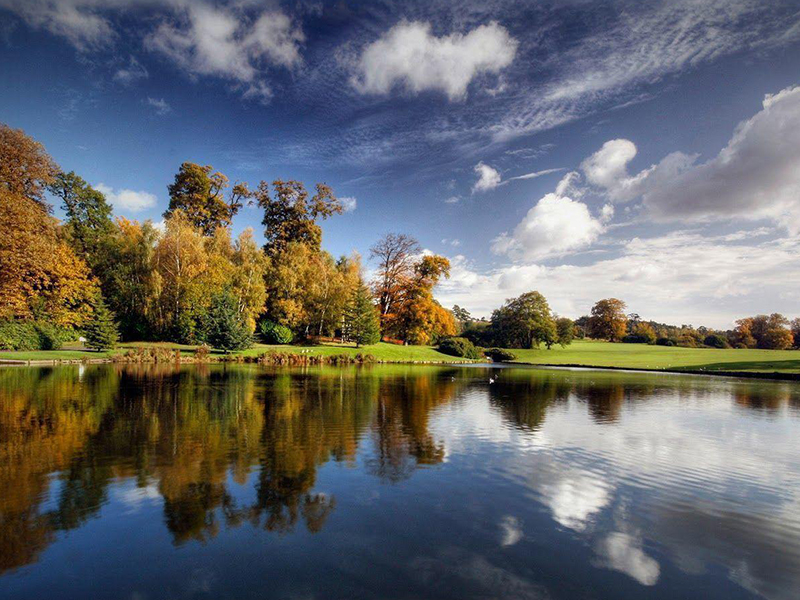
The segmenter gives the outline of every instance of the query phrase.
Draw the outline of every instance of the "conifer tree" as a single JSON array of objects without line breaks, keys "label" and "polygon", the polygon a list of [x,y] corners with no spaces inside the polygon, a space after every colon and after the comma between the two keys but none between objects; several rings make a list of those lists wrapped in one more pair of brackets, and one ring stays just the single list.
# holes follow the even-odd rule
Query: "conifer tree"
[{"label": "conifer tree", "polygon": [[345,312],[345,330],[348,338],[356,342],[356,346],[376,344],[380,340],[380,324],[378,314],[369,290],[364,283],[360,282],[354,292]]},{"label": "conifer tree", "polygon": [[229,293],[224,293],[215,297],[208,312],[207,319],[206,339],[211,346],[222,350],[226,352],[245,349],[252,345],[252,334],[237,309],[236,299]]},{"label": "conifer tree", "polygon": [[87,348],[88,347],[98,351],[115,348],[118,338],[118,330],[113,314],[108,308],[102,298],[98,298],[93,307],[93,312],[88,322],[84,328]]}]

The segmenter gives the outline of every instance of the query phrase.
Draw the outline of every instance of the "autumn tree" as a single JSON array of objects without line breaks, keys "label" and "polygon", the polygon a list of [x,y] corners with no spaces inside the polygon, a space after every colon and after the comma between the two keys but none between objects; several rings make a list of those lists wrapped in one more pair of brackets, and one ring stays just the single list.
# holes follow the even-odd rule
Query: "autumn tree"
[{"label": "autumn tree", "polygon": [[627,324],[627,318],[624,311],[627,305],[622,301],[615,298],[611,298],[598,301],[593,307],[588,324],[588,336],[597,339],[603,339],[614,342],[618,341],[626,334]]},{"label": "autumn tree", "polygon": [[53,183],[59,168],[40,143],[28,136],[21,129],[13,129],[0,122],[0,192],[4,192],[3,202],[8,201],[13,197],[26,198],[39,204],[41,208],[49,211],[51,207],[45,202],[44,194],[48,186]]},{"label": "autumn tree", "polygon": [[374,295],[377,299],[382,320],[395,311],[414,276],[414,267],[421,251],[418,241],[412,237],[402,234],[389,233],[385,235],[375,244],[370,248],[370,258],[377,261],[377,267],[372,286]]},{"label": "autumn tree", "polygon": [[733,341],[735,345],[752,348],[771,349],[786,349],[792,347],[794,340],[792,332],[789,328],[789,320],[781,314],[774,313],[770,315],[759,315],[742,319],[736,321],[737,325],[733,333]]},{"label": "autumn tree", "polygon": [[252,229],[248,228],[240,234],[235,243],[231,259],[233,268],[230,286],[231,292],[236,301],[237,311],[252,333],[255,328],[256,319],[263,312],[267,296],[266,284],[264,278],[270,264],[269,258],[263,253],[254,240]]},{"label": "autumn tree", "polygon": [[344,325],[343,329],[348,339],[355,341],[357,346],[377,344],[380,340],[380,324],[376,306],[373,301],[372,295],[369,289],[363,282],[359,281],[352,294],[344,313]]},{"label": "autumn tree", "polygon": [[494,337],[499,345],[512,348],[532,348],[537,347],[542,343],[546,344],[549,349],[558,339],[557,326],[548,303],[543,295],[537,291],[532,291],[515,298],[507,300],[503,306],[493,312],[491,320]]},{"label": "autumn tree", "polygon": [[156,329],[157,300],[160,292],[163,280],[156,265],[155,250],[159,235],[157,230],[149,220],[143,223],[120,218],[115,223],[113,236],[108,243],[108,263],[114,267],[106,270],[103,281],[103,292],[111,309],[117,316],[122,337],[126,340],[139,340],[152,338]]},{"label": "autumn tree", "polygon": [[204,235],[212,235],[217,228],[229,226],[242,205],[243,201],[252,195],[245,184],[239,183],[234,185],[227,197],[225,193],[229,186],[228,178],[220,172],[213,172],[210,165],[203,166],[185,161],[180,167],[173,183],[167,187],[170,200],[168,209],[163,215],[167,219],[178,210],[182,211],[193,225],[201,230]]},{"label": "autumn tree", "polygon": [[442,278],[448,278],[450,273],[450,263],[444,256],[428,255],[423,257],[414,264],[412,276],[399,291],[393,311],[382,318],[382,327],[388,334],[402,339],[412,344],[430,344],[442,337],[455,335],[457,331],[456,322],[452,314],[438,303],[433,296],[433,290]]},{"label": "autumn tree", "polygon": [[279,179],[272,182],[272,193],[267,182],[262,181],[253,195],[254,201],[264,212],[262,223],[265,228],[264,234],[266,241],[264,248],[268,256],[274,256],[284,251],[291,242],[298,242],[308,245],[312,250],[319,251],[321,243],[322,231],[317,221],[343,212],[342,204],[335,196],[331,188],[323,183],[316,184],[316,192],[310,199],[303,183],[298,181],[284,181]]},{"label": "autumn tree", "polygon": [[800,348],[800,318],[794,318],[790,323],[790,328],[792,333],[793,339],[793,346],[796,348]]}]

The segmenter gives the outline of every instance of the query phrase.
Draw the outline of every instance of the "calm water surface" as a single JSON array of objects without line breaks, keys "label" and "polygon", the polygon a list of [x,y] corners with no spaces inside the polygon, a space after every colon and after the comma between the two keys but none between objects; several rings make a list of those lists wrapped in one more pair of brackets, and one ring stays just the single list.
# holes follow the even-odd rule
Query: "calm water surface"
[{"label": "calm water surface", "polygon": [[563,370],[412,367],[375,367],[281,371],[248,366],[104,366],[0,369],[0,598],[118,599],[245,598],[329,599],[374,598],[765,598],[800,598],[800,384],[695,377]]}]

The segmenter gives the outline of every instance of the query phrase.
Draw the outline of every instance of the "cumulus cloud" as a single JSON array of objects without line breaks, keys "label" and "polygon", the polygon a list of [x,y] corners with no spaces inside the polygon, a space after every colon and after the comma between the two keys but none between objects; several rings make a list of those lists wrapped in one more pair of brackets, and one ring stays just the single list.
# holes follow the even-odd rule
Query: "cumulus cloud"
[{"label": "cumulus cloud", "polygon": [[163,98],[159,99],[148,97],[146,103],[150,106],[155,109],[157,115],[163,116],[171,112],[172,110],[171,106]]},{"label": "cumulus cloud", "polygon": [[113,205],[115,209],[133,212],[139,212],[155,206],[157,202],[157,197],[153,194],[143,191],[136,191],[128,189],[121,189],[115,190],[111,187],[102,183],[98,183],[94,188],[104,194],[109,202]]},{"label": "cumulus cloud", "polygon": [[340,197],[339,200],[343,206],[344,212],[350,212],[354,211],[357,207],[357,199],[354,197]]},{"label": "cumulus cloud", "polygon": [[267,101],[271,96],[271,90],[263,78],[262,65],[266,64],[292,68],[301,62],[299,46],[304,40],[304,35],[286,14],[279,11],[265,11],[251,23],[232,10],[203,3],[194,3],[186,6],[177,22],[163,22],[145,40],[146,47],[165,56],[190,75],[210,75],[237,82],[240,86],[246,97]]},{"label": "cumulus cloud", "polygon": [[507,298],[535,289],[545,294],[556,313],[577,317],[587,313],[597,298],[618,295],[621,288],[625,290],[624,298],[632,310],[647,310],[647,317],[664,322],[691,323],[727,329],[743,314],[755,314],[768,304],[777,312],[793,315],[800,300],[800,265],[800,240],[795,238],[774,240],[754,237],[750,234],[710,236],[696,231],[680,231],[651,238],[634,238],[623,241],[614,250],[615,256],[580,265],[564,264],[549,266],[538,264],[514,264],[484,271],[476,269],[464,256],[451,256],[451,278],[440,284],[436,296],[443,304],[463,306],[476,315],[487,316]]},{"label": "cumulus cloud", "polygon": [[496,188],[501,182],[501,175],[496,169],[480,161],[474,168],[474,170],[478,175],[478,180],[473,186],[472,191],[473,193],[487,191]]},{"label": "cumulus cloud", "polygon": [[387,94],[396,86],[401,86],[414,94],[429,90],[443,91],[451,101],[465,99],[470,82],[482,74],[496,74],[512,63],[517,50],[518,42],[510,36],[506,29],[494,22],[480,26],[465,34],[459,32],[437,38],[431,31],[431,24],[420,22],[401,22],[364,48],[356,63],[355,73],[351,81],[357,90],[366,94]]},{"label": "cumulus cloud", "polygon": [[513,258],[533,261],[566,254],[586,247],[593,243],[605,229],[605,222],[613,216],[613,211],[605,208],[599,217],[593,217],[587,205],[564,194],[575,179],[571,172],[562,180],[557,189],[563,193],[548,193],[536,203],[511,233],[503,233],[493,241],[492,251],[497,254],[505,254]]},{"label": "cumulus cloud", "polygon": [[696,156],[675,152],[634,176],[628,174],[627,165],[636,154],[636,146],[628,140],[611,140],[581,165],[588,182],[606,190],[612,200],[623,201],[641,197],[653,216],[664,219],[740,219],[753,220],[769,218],[784,226],[793,233],[800,231],[800,87],[794,86],[765,97],[761,110],[751,118],[739,124],[726,146],[712,159],[698,164]]}]

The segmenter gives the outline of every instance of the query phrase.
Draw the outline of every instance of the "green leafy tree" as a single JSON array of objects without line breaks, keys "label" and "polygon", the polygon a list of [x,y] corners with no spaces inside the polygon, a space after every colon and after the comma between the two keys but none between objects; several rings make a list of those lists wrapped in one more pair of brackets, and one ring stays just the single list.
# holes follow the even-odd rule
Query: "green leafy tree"
[{"label": "green leafy tree", "polygon": [[107,252],[107,246],[114,233],[114,225],[111,218],[112,210],[104,195],[90,186],[86,181],[73,172],[63,173],[57,175],[54,182],[49,187],[49,191],[62,200],[62,207],[66,214],[67,219],[65,228],[71,244],[77,253],[85,260],[96,275],[101,276]]},{"label": "green leafy tree", "polygon": [[575,329],[574,322],[570,319],[566,317],[561,317],[556,319],[557,339],[557,343],[564,347],[572,343],[575,336]]},{"label": "green leafy tree", "polygon": [[177,209],[183,211],[191,221],[193,225],[201,230],[205,236],[213,235],[218,227],[228,227],[242,205],[243,200],[252,196],[245,183],[235,184],[226,199],[225,190],[229,187],[228,178],[220,172],[213,172],[211,165],[203,166],[184,161],[175,177],[174,183],[168,186],[170,200],[168,209],[163,216],[168,219]]},{"label": "green leafy tree", "polygon": [[317,183],[315,195],[310,198],[302,182],[275,180],[272,185],[274,191],[270,193],[268,184],[263,180],[253,195],[258,206],[264,210],[263,224],[265,228],[265,252],[270,256],[274,256],[284,251],[291,242],[298,242],[308,245],[313,251],[319,251],[321,242],[322,230],[316,221],[343,212],[342,204],[335,196],[331,188],[325,184]]},{"label": "green leafy tree", "polygon": [[252,336],[249,327],[239,312],[236,299],[232,294],[225,292],[214,297],[211,305],[205,317],[206,322],[205,329],[207,342],[213,347],[228,352],[249,348],[252,344]]},{"label": "green leafy tree", "polygon": [[344,318],[345,329],[348,338],[356,342],[356,346],[376,344],[380,340],[380,323],[376,307],[373,302],[372,296],[368,288],[364,283],[360,282],[354,291],[351,299],[345,311]]},{"label": "green leafy tree", "polygon": [[549,305],[543,295],[536,291],[532,291],[513,299],[508,300],[502,307],[494,311],[491,318],[494,335],[499,345],[514,348],[529,348],[538,347],[540,343],[545,343],[549,349],[558,340],[556,324],[551,312]]},{"label": "green leafy tree", "polygon": [[84,332],[86,340],[86,346],[98,351],[108,349],[112,349],[116,346],[119,335],[117,325],[114,319],[114,315],[108,308],[101,297],[95,301],[92,314],[88,322],[84,327]]}]

